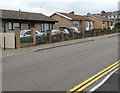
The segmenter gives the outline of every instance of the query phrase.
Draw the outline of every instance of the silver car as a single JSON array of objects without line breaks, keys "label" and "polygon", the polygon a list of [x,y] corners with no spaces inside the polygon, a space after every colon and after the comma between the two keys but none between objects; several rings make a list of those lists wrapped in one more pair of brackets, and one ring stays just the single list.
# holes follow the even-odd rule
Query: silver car
[{"label": "silver car", "polygon": [[[20,38],[25,37],[30,37],[31,35],[31,30],[21,30],[20,33]],[[42,33],[38,31],[36,31],[36,35],[38,36],[42,36]]]}]

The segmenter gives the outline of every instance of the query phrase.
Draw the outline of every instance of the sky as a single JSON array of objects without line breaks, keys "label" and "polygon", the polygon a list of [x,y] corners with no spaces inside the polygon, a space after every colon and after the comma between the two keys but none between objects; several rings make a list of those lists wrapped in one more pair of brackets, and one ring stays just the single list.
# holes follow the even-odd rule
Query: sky
[{"label": "sky", "polygon": [[56,12],[64,12],[68,13],[73,11],[76,13],[74,14],[85,15],[88,13],[94,14],[95,13],[99,13],[104,10],[105,11],[110,12],[119,10],[118,9],[118,4],[119,0],[2,0],[0,4],[0,9],[15,10],[19,11],[18,10],[20,9],[21,11],[32,12],[42,13],[48,16],[49,16]]}]

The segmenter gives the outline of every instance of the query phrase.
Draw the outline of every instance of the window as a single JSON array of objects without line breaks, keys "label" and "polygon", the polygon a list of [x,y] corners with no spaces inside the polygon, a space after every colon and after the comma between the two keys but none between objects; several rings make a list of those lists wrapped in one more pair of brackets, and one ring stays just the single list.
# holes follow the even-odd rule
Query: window
[{"label": "window", "polygon": [[89,22],[89,28],[92,29],[93,29],[93,22]]},{"label": "window", "polygon": [[103,21],[103,25],[105,25],[105,21]]},{"label": "window", "polygon": [[7,28],[9,29],[7,30],[12,30],[12,22],[8,22]]},{"label": "window", "polygon": [[74,21],[73,24],[74,27],[79,27],[79,22],[78,21]]},{"label": "window", "polygon": [[18,23],[13,23],[13,29],[16,27],[20,27],[20,24]]},{"label": "window", "polygon": [[86,27],[89,27],[89,23],[90,22],[86,21]]},{"label": "window", "polygon": [[14,30],[15,27],[20,27],[20,23],[7,22],[5,26],[7,32],[7,30]]},{"label": "window", "polygon": [[41,30],[43,31],[52,30],[52,24],[42,24],[42,29]]},{"label": "window", "polygon": [[111,26],[113,26],[113,22],[111,22]]},{"label": "window", "polygon": [[111,18],[114,18],[114,16],[111,16]]},{"label": "window", "polygon": [[52,24],[49,24],[49,29],[52,30]]}]

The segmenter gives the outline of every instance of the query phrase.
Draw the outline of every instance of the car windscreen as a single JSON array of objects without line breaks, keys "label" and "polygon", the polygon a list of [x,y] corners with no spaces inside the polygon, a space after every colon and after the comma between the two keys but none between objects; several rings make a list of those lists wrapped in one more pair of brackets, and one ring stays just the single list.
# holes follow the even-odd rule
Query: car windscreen
[{"label": "car windscreen", "polygon": [[70,32],[66,29],[64,29],[65,34],[66,33],[68,33]]},{"label": "car windscreen", "polygon": [[58,30],[53,30],[50,32],[55,33],[60,33],[60,31]]},{"label": "car windscreen", "polygon": [[70,29],[76,31],[77,31],[79,30],[75,27],[71,27]]},{"label": "car windscreen", "polygon": [[21,32],[20,30],[20,35],[22,35],[26,32],[23,30]]}]

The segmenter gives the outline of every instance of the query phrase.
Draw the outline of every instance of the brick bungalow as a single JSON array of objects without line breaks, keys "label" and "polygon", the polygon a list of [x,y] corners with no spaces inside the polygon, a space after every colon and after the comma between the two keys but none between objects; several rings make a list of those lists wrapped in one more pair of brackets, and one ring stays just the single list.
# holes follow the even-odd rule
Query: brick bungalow
[{"label": "brick bungalow", "polygon": [[34,26],[36,27],[38,31],[43,31],[52,30],[54,26],[55,22],[57,22],[57,21],[51,18],[40,13],[36,13],[24,12],[19,11],[7,10],[0,10],[1,11],[0,13],[2,13],[0,17],[1,20],[2,18],[2,26],[3,32],[12,32],[10,31],[14,30],[15,27],[20,27],[21,30],[29,29],[33,26]]},{"label": "brick bungalow", "polygon": [[73,26],[78,28],[80,30],[88,30],[93,29],[93,22],[94,24],[93,20],[90,19],[84,16],[74,14],[74,12],[68,13],[56,12],[58,13],[55,13],[52,15],[50,17],[58,21],[58,23],[55,23],[55,28],[57,29],[61,26],[69,26],[73,27]]}]

